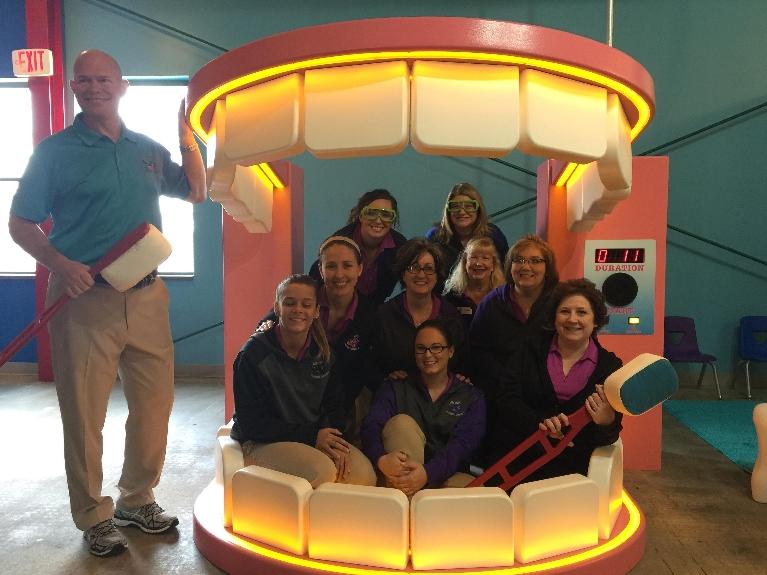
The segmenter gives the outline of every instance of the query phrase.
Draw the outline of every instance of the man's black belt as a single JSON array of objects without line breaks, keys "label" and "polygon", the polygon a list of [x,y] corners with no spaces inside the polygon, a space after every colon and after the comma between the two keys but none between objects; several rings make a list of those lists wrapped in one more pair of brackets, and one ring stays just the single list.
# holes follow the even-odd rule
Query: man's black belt
[{"label": "man's black belt", "polygon": [[[152,284],[156,279],[158,274],[157,270],[154,270],[140,280],[133,286],[129,289],[140,289],[148,286]],[[97,274],[94,279],[96,283],[106,285],[110,285],[108,281],[100,274]]]}]

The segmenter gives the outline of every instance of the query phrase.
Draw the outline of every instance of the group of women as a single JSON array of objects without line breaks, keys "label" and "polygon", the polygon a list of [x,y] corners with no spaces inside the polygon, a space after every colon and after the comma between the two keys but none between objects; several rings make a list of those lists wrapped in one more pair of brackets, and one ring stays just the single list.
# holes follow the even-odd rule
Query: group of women
[{"label": "group of women", "polygon": [[[234,365],[235,416],[232,437],[241,441],[246,464],[255,464],[306,478],[314,486],[330,481],[395,487],[410,496],[423,487],[464,486],[471,482],[470,465],[488,466],[538,429],[559,440],[568,424],[567,415],[585,404],[592,421],[560,456],[539,470],[532,479],[586,471],[593,448],[616,441],[622,420],[606,400],[601,383],[622,364],[616,356],[601,347],[595,335],[608,319],[603,296],[587,279],[559,282],[554,253],[546,242],[534,235],[521,238],[510,249],[501,231],[489,221],[479,192],[468,183],[456,184],[448,196],[441,221],[422,238],[407,240],[393,228],[398,223],[397,201],[387,190],[377,189],[363,195],[351,211],[347,225],[323,242],[309,275],[291,275],[277,286],[274,308],[240,350]],[[391,298],[397,282],[404,288]]]}]

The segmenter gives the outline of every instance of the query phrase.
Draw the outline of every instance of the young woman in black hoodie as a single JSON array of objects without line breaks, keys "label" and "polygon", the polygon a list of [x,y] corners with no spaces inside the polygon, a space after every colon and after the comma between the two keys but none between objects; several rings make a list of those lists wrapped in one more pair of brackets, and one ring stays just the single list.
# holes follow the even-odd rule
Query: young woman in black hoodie
[{"label": "young woman in black hoodie", "polygon": [[336,362],[321,323],[317,282],[306,275],[292,275],[277,286],[274,310],[279,321],[273,327],[253,334],[240,351],[234,363],[234,388],[235,410],[232,437],[242,444],[246,465],[256,465],[303,477],[315,487],[322,483],[334,481],[375,486],[376,478],[371,465],[365,456],[345,439],[342,432],[345,422],[343,386],[337,374]]}]

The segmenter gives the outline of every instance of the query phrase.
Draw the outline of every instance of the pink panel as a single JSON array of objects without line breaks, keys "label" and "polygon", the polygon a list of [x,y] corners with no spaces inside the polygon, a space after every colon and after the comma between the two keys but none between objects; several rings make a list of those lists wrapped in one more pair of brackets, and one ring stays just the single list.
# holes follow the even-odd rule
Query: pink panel
[{"label": "pink panel", "polygon": [[254,330],[258,322],[273,305],[275,287],[286,275],[303,271],[303,171],[295,165],[288,162],[277,162],[271,166],[286,185],[285,189],[274,189],[272,233],[250,235],[245,228],[223,212],[223,260],[225,400],[225,421],[229,421],[233,412],[233,361],[241,347]]},{"label": "pink panel", "polygon": [[[633,162],[633,176],[632,193],[626,200],[619,202],[610,215],[596,224],[590,232],[573,233],[566,230],[566,197],[564,188],[549,188],[549,175],[553,170],[553,161],[544,162],[538,169],[538,231],[546,236],[556,253],[561,279],[583,277],[584,241],[590,239],[656,239],[656,253],[655,325],[653,335],[603,335],[600,340],[606,348],[614,352],[626,361],[643,352],[663,355],[663,323],[665,304],[665,291],[668,157],[634,157]],[[641,417],[624,417],[623,437],[626,468],[658,470],[661,464],[661,408],[657,407]],[[548,205],[548,217],[544,216]]]}]

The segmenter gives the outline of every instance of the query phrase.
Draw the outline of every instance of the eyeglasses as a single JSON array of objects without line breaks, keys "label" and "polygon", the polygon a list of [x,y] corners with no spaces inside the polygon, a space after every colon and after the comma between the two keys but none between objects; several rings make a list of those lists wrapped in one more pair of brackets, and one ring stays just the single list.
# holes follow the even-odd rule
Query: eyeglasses
[{"label": "eyeglasses", "polygon": [[512,258],[512,263],[523,265],[526,264],[535,265],[539,265],[545,263],[545,259],[538,257],[533,257],[529,258],[519,257],[520,256]]},{"label": "eyeglasses", "polygon": [[360,211],[360,216],[367,221],[374,221],[380,218],[382,222],[391,223],[395,221],[397,214],[395,210],[383,208],[375,208],[370,206],[366,206]]},{"label": "eyeglasses", "polygon": [[424,266],[420,266],[417,262],[409,265],[406,269],[406,271],[415,275],[421,272],[428,276],[434,275],[436,272],[436,268],[432,265],[428,264]]},{"label": "eyeglasses", "polygon": [[477,212],[479,207],[479,202],[475,200],[468,200],[464,201],[448,201],[447,206],[447,211],[451,213],[456,213],[462,210],[469,214]]},{"label": "eyeglasses", "polygon": [[415,354],[422,355],[428,351],[432,353],[432,355],[440,355],[445,349],[449,347],[448,345],[444,345],[436,343],[427,346],[420,344],[415,344]]},{"label": "eyeglasses", "polygon": [[485,262],[489,262],[493,260],[493,256],[488,254],[476,254],[472,253],[472,254],[467,256],[467,260],[471,262],[475,262],[480,261]]}]

